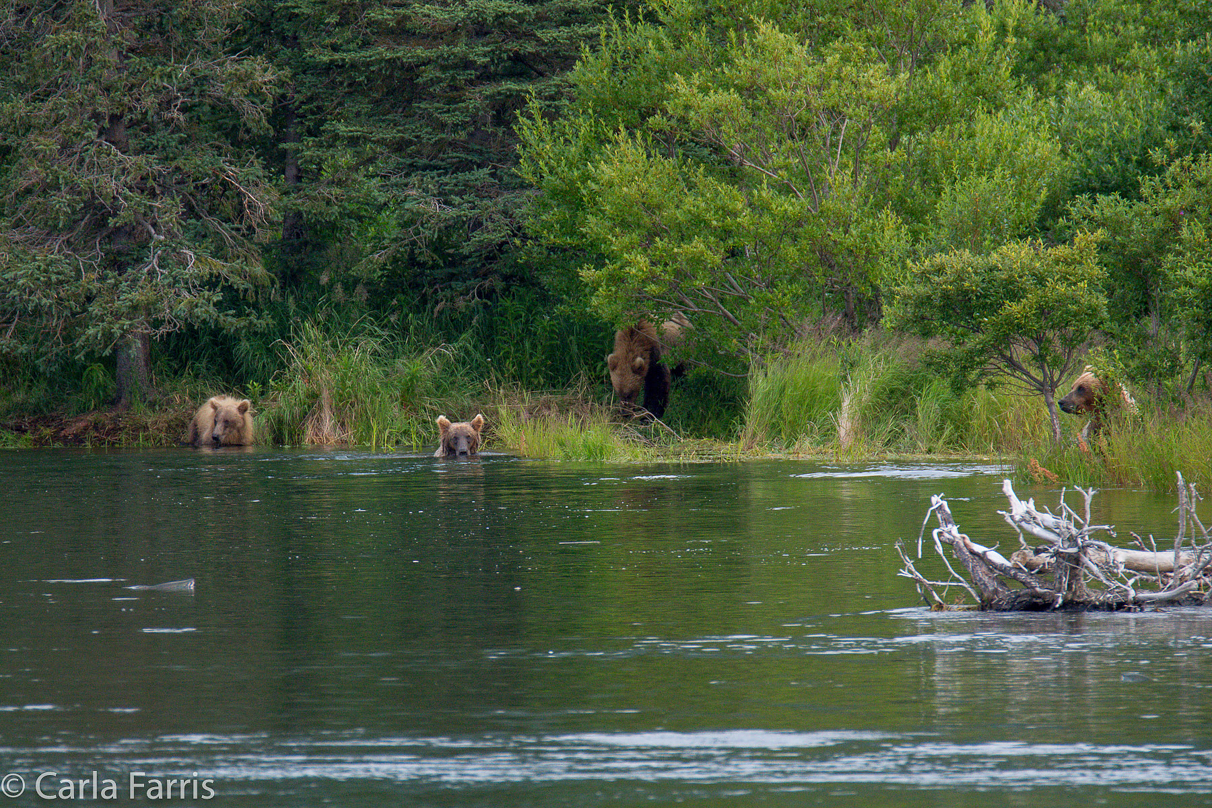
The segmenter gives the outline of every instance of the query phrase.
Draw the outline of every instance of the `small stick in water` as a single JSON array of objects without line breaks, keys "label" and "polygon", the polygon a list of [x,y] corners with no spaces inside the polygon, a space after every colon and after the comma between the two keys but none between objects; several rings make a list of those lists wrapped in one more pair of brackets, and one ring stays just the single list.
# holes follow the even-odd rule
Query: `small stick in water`
[{"label": "small stick in water", "polygon": [[176,593],[185,593],[192,594],[195,589],[195,580],[192,578],[182,580],[174,581],[153,585],[133,585],[124,587],[129,590],[154,591]]}]

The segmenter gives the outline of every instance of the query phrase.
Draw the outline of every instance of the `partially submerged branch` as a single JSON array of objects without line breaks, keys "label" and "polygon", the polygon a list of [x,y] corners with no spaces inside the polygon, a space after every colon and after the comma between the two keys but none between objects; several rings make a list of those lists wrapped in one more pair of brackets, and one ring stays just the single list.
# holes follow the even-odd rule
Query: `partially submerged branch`
[{"label": "partially submerged branch", "polygon": [[[977,543],[960,531],[944,498],[934,496],[918,540],[917,559],[922,559],[923,541],[932,514],[939,526],[931,531],[934,548],[950,575],[947,581],[932,581],[920,574],[900,543],[897,547],[904,565],[898,575],[912,579],[930,608],[945,609],[948,590],[959,587],[975,597],[981,609],[1001,611],[1117,610],[1162,603],[1203,604],[1212,588],[1212,537],[1194,512],[1199,498],[1193,484],[1186,484],[1179,473],[1179,529],[1171,550],[1129,549],[1113,546],[1095,535],[1116,536],[1111,526],[1091,524],[1091,501],[1095,491],[1078,489],[1084,500],[1081,514],[1069,507],[1062,492],[1058,513],[1036,507],[1033,499],[1024,502],[1017,497],[1008,479],[1002,484],[1010,509],[998,512],[1017,531],[1021,548],[1008,559],[992,548]],[[957,571],[942,546],[950,545],[952,558],[962,567],[964,575]],[[1043,544],[1028,545],[1025,535]]]}]

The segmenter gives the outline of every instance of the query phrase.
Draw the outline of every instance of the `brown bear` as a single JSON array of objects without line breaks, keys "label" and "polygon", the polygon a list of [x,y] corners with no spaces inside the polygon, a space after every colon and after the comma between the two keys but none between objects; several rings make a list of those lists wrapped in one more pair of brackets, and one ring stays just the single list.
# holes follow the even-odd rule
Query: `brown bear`
[{"label": "brown bear", "polygon": [[246,399],[240,400],[227,396],[215,396],[202,405],[194,415],[189,428],[189,442],[195,446],[204,445],[220,446],[227,445],[251,445],[254,441],[254,425],[250,401]]},{"label": "brown bear", "polygon": [[1087,366],[1082,373],[1074,382],[1069,392],[1057,402],[1062,411],[1068,414],[1091,414],[1091,418],[1082,430],[1081,439],[1083,443],[1097,435],[1104,427],[1106,418],[1113,412],[1120,409],[1126,409],[1131,412],[1136,411],[1136,404],[1127,388],[1118,383],[1113,385],[1114,391],[1109,391],[1107,386],[1096,374],[1093,368]]},{"label": "brown bear", "polygon": [[641,321],[629,328],[616,331],[613,351],[606,359],[614,391],[625,408],[632,409],[642,389],[644,393],[643,408],[655,418],[661,418],[667,406],[672,376],[681,370],[680,365],[672,371],[661,361],[664,349],[677,345],[681,339],[683,330],[690,325],[688,320],[679,313],[662,325],[660,336],[648,321]]},{"label": "brown bear", "polygon": [[469,422],[463,422],[453,423],[443,415],[439,416],[436,421],[440,431],[440,441],[434,457],[461,456],[469,457],[477,455],[481,441],[481,433],[484,423],[484,418],[482,414],[478,414]]}]

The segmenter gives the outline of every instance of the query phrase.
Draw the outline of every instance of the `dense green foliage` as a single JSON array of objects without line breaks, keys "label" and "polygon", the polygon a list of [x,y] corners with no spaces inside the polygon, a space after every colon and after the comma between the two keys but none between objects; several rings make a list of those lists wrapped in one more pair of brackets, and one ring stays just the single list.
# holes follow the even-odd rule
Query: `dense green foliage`
[{"label": "dense green foliage", "polygon": [[377,296],[422,296],[432,304],[532,274],[515,256],[524,188],[512,170],[515,159],[514,117],[527,100],[548,109],[556,102],[567,71],[585,44],[594,40],[605,9],[591,0],[437,0],[403,3],[247,0],[246,46],[291,77],[274,113],[275,132],[263,158],[284,176],[286,227],[273,263],[284,279],[296,283],[304,281]]},{"label": "dense green foliage", "polygon": [[226,41],[238,16],[227,2],[180,3],[167,15],[155,4],[37,3],[6,5],[0,63],[0,254],[5,295],[0,305],[0,351],[45,367],[67,355],[97,356],[121,349],[129,361],[119,364],[118,393],[123,400],[144,395],[147,341],[198,322],[234,327],[242,320],[226,306],[223,291],[246,291],[265,278],[257,242],[274,222],[276,189],[248,145],[248,136],[263,130],[275,87],[275,72],[263,61],[226,51]]},{"label": "dense green foliage", "polygon": [[600,50],[573,71],[573,99],[566,113],[554,120],[538,109],[522,121],[523,173],[542,190],[534,232],[579,254],[590,304],[604,316],[620,321],[639,312],[684,312],[724,351],[752,354],[824,313],[837,312],[853,329],[878,316],[890,280],[911,261],[958,248],[985,254],[1016,238],[1053,238],[1073,201],[1093,193],[1136,198],[1142,179],[1157,174],[1162,148],[1178,153],[1206,149],[1208,22],[1195,7],[1155,7],[1148,3],[1067,3],[1063,15],[1044,13],[1029,3],[1001,2],[989,9],[931,2],[907,5],[877,0],[858,4],[740,3],[728,12],[690,2],[659,3],[645,16],[618,20]]},{"label": "dense green foliage", "polygon": [[[960,447],[976,432],[952,414],[975,386],[1009,374],[1043,397],[1053,440],[1062,434],[1051,401],[1085,351],[1097,343],[1161,407],[1202,392],[1212,333],[1212,159],[1212,24],[1201,2],[880,0],[641,0],[609,7],[591,0],[195,2],[176,0],[9,0],[0,7],[0,369],[9,380],[0,406],[10,412],[137,402],[151,393],[243,390],[274,416],[273,435],[301,441],[326,396],[353,441],[410,441],[435,409],[571,388],[595,402],[609,398],[602,362],[615,326],[681,312],[690,317],[690,373],[676,384],[667,422],[676,432],[797,445],[837,431],[841,445]],[[936,361],[853,348],[856,335],[886,327],[938,338]],[[890,409],[902,414],[877,438],[847,430]],[[824,334],[823,353],[802,346]]]},{"label": "dense green foliage", "polygon": [[905,283],[893,291],[896,302],[890,314],[891,325],[925,337],[941,337],[947,342],[944,354],[933,358],[962,386],[970,376],[1004,377],[1042,395],[1047,406],[1055,442],[1061,440],[1061,427],[1053,393],[1075,369],[1091,333],[1107,320],[1106,303],[1102,290],[1106,276],[1096,260],[1095,239],[1086,233],[1072,244],[1048,248],[1036,242],[1010,242],[983,256],[963,250],[937,254],[908,270]]}]

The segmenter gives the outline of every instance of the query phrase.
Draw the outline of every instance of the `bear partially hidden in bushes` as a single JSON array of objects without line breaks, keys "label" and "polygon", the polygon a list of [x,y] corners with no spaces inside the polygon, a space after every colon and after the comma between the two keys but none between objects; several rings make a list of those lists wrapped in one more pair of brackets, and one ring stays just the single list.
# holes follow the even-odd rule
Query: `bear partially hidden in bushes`
[{"label": "bear partially hidden in bushes", "polygon": [[250,401],[246,399],[241,400],[226,396],[214,396],[201,406],[192,419],[189,430],[189,442],[195,446],[208,445],[216,446],[251,445],[254,440],[254,425]]},{"label": "bear partially hidden in bushes", "polygon": [[440,432],[440,440],[438,448],[434,453],[434,457],[461,456],[475,456],[478,452],[481,441],[481,433],[484,423],[484,418],[482,414],[478,414],[469,422],[463,422],[453,423],[443,415],[438,417],[437,422]]},{"label": "bear partially hidden in bushes", "polygon": [[1084,442],[1098,435],[1103,428],[1107,417],[1116,410],[1136,411],[1136,403],[1126,386],[1114,382],[1108,390],[1108,384],[1097,376],[1093,368],[1087,366],[1082,374],[1074,381],[1070,391],[1057,402],[1061,410],[1068,414],[1090,414],[1091,418],[1081,432],[1081,440]]},{"label": "bear partially hidden in bushes", "polygon": [[661,325],[660,335],[650,323],[641,321],[632,327],[616,331],[613,351],[606,359],[614,392],[625,407],[633,409],[642,389],[643,392],[643,408],[654,417],[659,419],[663,416],[668,402],[672,376],[681,370],[680,366],[673,371],[662,361],[664,350],[679,343],[683,330],[690,325],[683,315],[678,314]]}]

